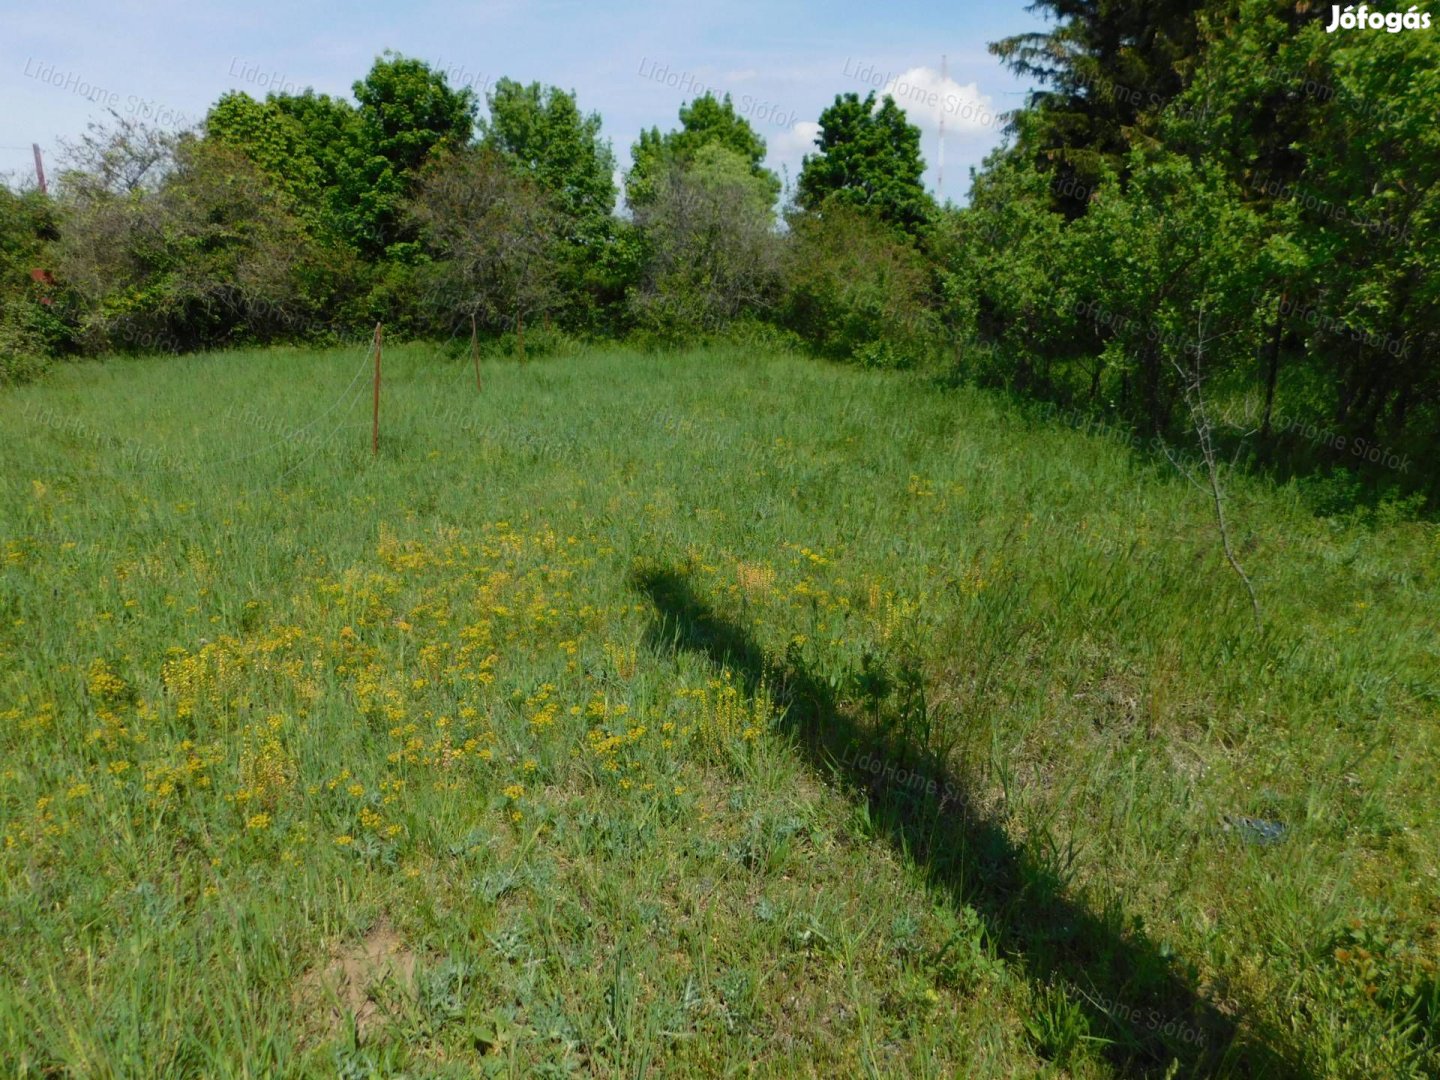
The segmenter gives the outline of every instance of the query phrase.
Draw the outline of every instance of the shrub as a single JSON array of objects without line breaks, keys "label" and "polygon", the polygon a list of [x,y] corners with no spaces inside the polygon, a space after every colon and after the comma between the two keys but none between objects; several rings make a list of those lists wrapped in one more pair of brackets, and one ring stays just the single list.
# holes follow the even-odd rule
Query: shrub
[{"label": "shrub", "polygon": [[418,227],[426,251],[435,261],[416,276],[436,332],[455,333],[465,330],[471,317],[489,329],[513,328],[554,308],[557,302],[555,258],[558,224],[554,202],[535,181],[515,170],[501,155],[487,148],[446,155],[432,163],[424,174],[417,194],[408,207],[408,219]]},{"label": "shrub", "polygon": [[20,319],[14,317],[15,308],[8,304],[0,319],[0,385],[10,385],[28,381],[43,373],[49,363],[42,337]]},{"label": "shrub", "polygon": [[175,146],[174,157],[156,186],[117,190],[83,179],[65,185],[59,207],[61,238],[56,247],[57,271],[76,299],[80,340],[90,349],[179,350],[239,340],[278,340],[312,336],[332,295],[333,259],[327,260],[307,234],[289,198],[240,152],[220,144],[184,139]]},{"label": "shrub", "polygon": [[690,162],[674,164],[659,180],[653,200],[635,213],[645,248],[644,271],[640,285],[631,295],[631,309],[640,328],[667,340],[683,340],[718,331],[742,314],[762,312],[772,305],[778,271],[778,245],[771,206],[772,190],[764,179],[753,175],[749,161],[733,151],[714,143],[703,145]]},{"label": "shrub", "polygon": [[943,344],[943,327],[932,303],[929,270],[921,253],[901,235],[865,211],[831,200],[818,210],[792,215],[783,269],[782,322],[821,354],[883,367],[910,366],[934,356]]}]

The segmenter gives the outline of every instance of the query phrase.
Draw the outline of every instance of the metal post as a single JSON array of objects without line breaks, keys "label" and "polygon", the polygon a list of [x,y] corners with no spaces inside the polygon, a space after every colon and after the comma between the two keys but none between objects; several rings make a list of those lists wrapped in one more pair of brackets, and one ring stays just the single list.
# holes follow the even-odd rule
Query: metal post
[{"label": "metal post", "polygon": [[374,401],[372,435],[372,456],[378,456],[381,380],[382,325],[377,323],[374,336],[374,373],[373,396]]}]

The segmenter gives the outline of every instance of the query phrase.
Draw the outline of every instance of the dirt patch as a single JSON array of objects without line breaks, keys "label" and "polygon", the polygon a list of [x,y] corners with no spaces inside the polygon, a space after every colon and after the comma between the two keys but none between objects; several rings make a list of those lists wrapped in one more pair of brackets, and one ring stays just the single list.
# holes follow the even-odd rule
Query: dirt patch
[{"label": "dirt patch", "polygon": [[776,577],[775,571],[768,566],[740,561],[736,565],[736,575],[737,583],[742,591],[751,596],[764,595],[772,588]]},{"label": "dirt patch", "polygon": [[340,1033],[348,1024],[348,1016],[353,1013],[358,1033],[363,1037],[380,1025],[388,1011],[387,1003],[413,988],[416,958],[388,922],[382,920],[374,924],[361,940],[342,944],[335,948],[326,964],[307,973],[302,981],[299,996],[307,1012],[331,1034]]}]

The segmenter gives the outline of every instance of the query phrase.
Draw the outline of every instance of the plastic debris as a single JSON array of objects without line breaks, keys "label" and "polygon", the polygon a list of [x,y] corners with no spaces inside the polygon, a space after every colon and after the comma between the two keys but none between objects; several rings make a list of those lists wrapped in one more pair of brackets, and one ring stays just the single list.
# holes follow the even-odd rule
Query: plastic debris
[{"label": "plastic debris", "polygon": [[1288,835],[1288,827],[1283,822],[1245,816],[1237,816],[1225,815],[1224,826],[1227,831],[1237,831],[1246,842],[1267,846],[1277,844],[1283,841]]}]

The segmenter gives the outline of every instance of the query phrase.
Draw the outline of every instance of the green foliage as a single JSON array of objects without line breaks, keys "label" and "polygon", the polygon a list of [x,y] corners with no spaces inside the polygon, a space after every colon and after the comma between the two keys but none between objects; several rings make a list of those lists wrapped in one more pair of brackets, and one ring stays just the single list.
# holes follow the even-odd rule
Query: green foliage
[{"label": "green foliage", "polygon": [[562,242],[561,225],[565,217],[554,210],[554,196],[492,149],[476,148],[439,158],[426,171],[409,211],[435,261],[424,274],[425,300],[420,306],[431,320],[432,329],[446,335],[468,331],[472,316],[481,325],[495,329],[518,325],[523,319],[551,310],[557,300],[555,247]]},{"label": "green foliage", "polygon": [[377,59],[368,75],[354,85],[362,143],[367,154],[383,159],[398,175],[413,174],[437,147],[454,148],[467,145],[473,135],[478,103],[470,87],[451,90],[443,73],[433,71],[425,62],[389,52]]},{"label": "green foliage", "polygon": [[317,210],[322,203],[322,171],[312,156],[312,146],[300,124],[273,100],[261,104],[243,92],[233,91],[222,96],[210,110],[205,119],[206,137],[234,148],[244,154],[277,187],[286,192],[297,205]]},{"label": "green foliage", "polygon": [[608,141],[601,136],[601,117],[596,113],[582,113],[574,92],[501,78],[489,95],[489,117],[482,125],[482,144],[530,179],[544,193],[555,216],[556,242],[548,248],[555,295],[549,306],[570,326],[600,330],[608,320],[607,310],[617,309],[633,276],[627,273],[625,255],[617,246],[618,223],[613,215],[616,199],[614,156]]},{"label": "green foliage", "polygon": [[206,116],[205,137],[238,150],[263,172],[272,183],[288,195],[312,237],[328,251],[342,258],[350,258],[366,227],[357,216],[364,184],[357,166],[363,160],[357,111],[349,103],[307,90],[299,95],[271,94],[263,104],[238,91],[223,95]]},{"label": "green foliage", "polygon": [[355,213],[357,246],[372,257],[381,255],[391,244],[406,239],[400,226],[402,204],[412,190],[416,174],[433,152],[466,147],[473,139],[478,103],[471,88],[451,89],[443,73],[432,70],[425,62],[388,52],[377,59],[368,75],[353,86],[358,103],[355,159],[350,164],[358,181]]},{"label": "green foliage", "polygon": [[920,150],[920,133],[888,94],[877,107],[873,91],[862,100],[854,92],[837,95],[835,102],[820,113],[816,152],[805,157],[798,183],[798,201],[803,208],[813,210],[831,198],[872,211],[882,220],[913,233],[931,220],[935,206],[921,183],[924,165]]},{"label": "green foliage", "polygon": [[755,175],[750,160],[716,142],[705,143],[686,160],[676,159],[657,183],[653,199],[636,212],[636,223],[645,244],[646,259],[643,277],[630,301],[636,320],[643,327],[668,338],[680,338],[722,330],[725,324],[747,313],[767,310],[772,301],[776,281],[778,245],[774,230],[773,193],[767,181]]},{"label": "green foliage", "polygon": [[44,373],[50,364],[42,338],[22,322],[14,321],[8,309],[0,317],[0,386],[17,384],[31,381]]},{"label": "green foliage", "polygon": [[1393,442],[1414,428],[1440,433],[1440,259],[1440,135],[1434,123],[1434,102],[1440,98],[1440,41],[1434,33],[1368,35],[1343,42],[1313,26],[1307,36],[1313,64],[1326,73],[1335,91],[1319,108],[1318,124],[1297,146],[1307,161],[1291,199],[1302,203],[1296,239],[1314,272],[1305,303],[1329,316],[1300,332],[1306,352],[1323,358],[1323,370],[1334,391],[1331,414],[1349,432]]},{"label": "green foliage", "polygon": [[941,293],[959,339],[973,338],[964,354],[964,374],[986,385],[1006,386],[1024,393],[1036,393],[1049,386],[1048,363],[1074,342],[1072,308],[1054,285],[1061,261],[1063,218],[1049,208],[1048,179],[1018,161],[996,153],[974,180],[969,208],[943,214],[932,237],[930,247],[938,266]]},{"label": "green foliage", "polygon": [[708,92],[679,107],[680,127],[662,135],[656,127],[642,132],[631,150],[632,166],[626,178],[626,201],[633,211],[653,201],[666,173],[676,167],[687,168],[704,146],[713,145],[727,149],[746,161],[752,174],[769,190],[772,204],[781,191],[780,179],[762,165],[767,150],[765,141],[735,109],[729,95],[720,100]]},{"label": "green foliage", "polygon": [[1181,71],[1197,52],[1196,4],[1185,0],[1123,0],[1102,4],[1077,3],[1072,0],[1038,0],[1031,7],[1057,20],[1051,29],[1010,37],[989,46],[1019,76],[1042,84],[1015,118],[1016,153],[1054,179],[1056,206],[1073,216],[1083,212],[1087,199],[1108,171],[1121,171],[1131,146],[1129,129],[1177,95],[1183,86]]},{"label": "green foliage", "polygon": [[1127,164],[1128,186],[1108,178],[1097,192],[1086,215],[1068,228],[1059,268],[1059,292],[1080,332],[1100,346],[1100,361],[1090,371],[1089,402],[1105,401],[1153,433],[1173,431],[1182,384],[1196,363],[1203,363],[1205,376],[1213,382],[1255,355],[1262,326],[1254,299],[1270,276],[1260,221],[1216,167],[1196,167],[1186,158],[1161,153],[1144,155],[1137,151]]},{"label": "green foliage", "polygon": [[236,338],[266,340],[313,336],[328,325],[324,309],[333,297],[328,270],[334,262],[310,240],[290,198],[244,155],[218,141],[183,140],[160,188],[119,193],[80,188],[60,201],[61,238],[56,247],[57,272],[76,302],[79,335],[93,348],[179,350]]},{"label": "green foliage", "polygon": [[66,295],[48,276],[50,244],[55,235],[53,204],[35,191],[18,193],[0,186],[0,385],[29,381],[45,371],[50,356],[68,346],[69,332],[64,315]]},{"label": "green foliage", "polygon": [[614,157],[607,140],[602,138],[599,113],[582,114],[574,93],[536,83],[526,85],[502,77],[488,96],[489,118],[482,125],[482,144],[502,155],[552,197],[559,211],[567,217],[575,242],[601,238],[615,204]]},{"label": "green foliage", "polygon": [[315,92],[309,88],[298,94],[272,94],[266,100],[292,121],[302,134],[306,154],[319,170],[321,185],[333,200],[347,195],[346,185],[350,180],[349,171],[359,136],[357,110],[346,100]]},{"label": "green foliage", "polygon": [[42,257],[46,237],[53,234],[54,226],[50,203],[36,191],[17,192],[0,185],[0,283],[8,290],[29,279],[31,271]]},{"label": "green foliage", "polygon": [[784,256],[783,322],[820,353],[839,359],[855,359],[870,367],[909,367],[935,354],[943,333],[930,291],[930,269],[921,253],[892,227],[837,197],[817,208],[792,214]]},{"label": "green foliage", "polygon": [[[976,180],[971,210],[933,247],[945,267],[947,294],[973,309],[979,345],[965,361],[971,375],[1059,400],[1080,402],[1151,430],[1175,431],[1176,363],[1207,320],[1215,335],[1203,365],[1213,393],[1253,420],[1250,458],[1290,470],[1356,465],[1351,449],[1382,447],[1381,459],[1399,462],[1424,450],[1440,430],[1440,372],[1433,360],[1440,337],[1440,229],[1440,148],[1431,118],[1440,48],[1434,34],[1327,34],[1313,11],[1246,0],[1233,7],[1124,6],[1096,9],[1044,4],[1062,17],[1052,32],[995,45],[1013,67],[1048,84],[1016,118],[1016,143],[993,156]],[[1399,478],[1440,495],[1434,473]],[[1059,226],[1041,213],[1050,207],[1063,213]],[[973,224],[983,236],[956,241]]]}]

